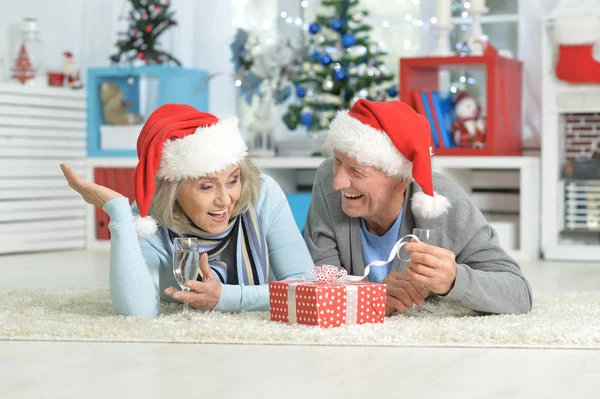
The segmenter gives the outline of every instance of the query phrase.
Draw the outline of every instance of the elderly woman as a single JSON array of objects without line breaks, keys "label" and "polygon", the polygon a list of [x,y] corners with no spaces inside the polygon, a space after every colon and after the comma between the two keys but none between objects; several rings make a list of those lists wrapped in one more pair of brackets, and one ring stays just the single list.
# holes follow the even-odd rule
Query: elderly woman
[{"label": "elderly woman", "polygon": [[341,111],[331,123],[327,143],[334,151],[334,157],[321,165],[317,172],[304,236],[315,264],[331,264],[345,267],[350,274],[363,275],[366,265],[375,260],[387,260],[397,240],[418,228],[436,230],[436,243],[410,242],[404,247],[410,254],[410,264],[400,273],[401,263],[398,258],[384,266],[370,268],[368,279],[388,284],[387,314],[422,304],[431,292],[477,312],[526,314],[532,307],[531,290],[517,263],[502,250],[495,232],[465,192],[451,180],[431,171],[431,136],[428,121],[407,105],[397,101],[381,103],[361,99],[348,111]]},{"label": "elderly woman", "polygon": [[[135,174],[135,191],[136,203],[131,209],[127,198],[105,187],[81,180],[67,164],[61,167],[70,185],[89,203],[106,211],[110,217],[111,244],[110,289],[113,304],[118,314],[153,317],[157,315],[161,299],[185,301],[195,308],[232,312],[269,309],[268,280],[298,278],[313,267],[311,257],[296,226],[284,193],[273,179],[260,173],[247,158],[247,148],[239,132],[237,118],[218,118],[185,105],[168,104],[156,109],[144,126],[137,141],[138,163]],[[193,292],[178,291],[172,268],[174,238],[179,236],[198,237],[203,254],[200,261],[203,280],[187,282]]]}]

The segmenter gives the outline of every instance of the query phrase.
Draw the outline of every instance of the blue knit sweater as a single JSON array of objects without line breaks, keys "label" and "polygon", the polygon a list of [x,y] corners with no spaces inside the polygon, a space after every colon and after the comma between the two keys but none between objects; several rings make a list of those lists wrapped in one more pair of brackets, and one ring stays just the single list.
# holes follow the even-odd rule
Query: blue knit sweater
[{"label": "blue knit sweater", "polygon": [[[157,315],[161,299],[170,302],[177,302],[163,293],[170,286],[178,287],[172,273],[172,254],[162,229],[150,237],[138,237],[135,228],[133,220],[138,211],[135,204],[130,207],[127,198],[121,197],[107,202],[102,209],[110,216],[111,247],[110,274],[109,280],[112,302],[118,314],[136,316],[153,317]],[[280,280],[301,278],[302,274],[313,268],[314,264],[293,218],[289,205],[283,192],[277,183],[270,177],[263,174],[259,197],[255,207],[258,219],[266,235],[271,271],[271,279]],[[216,311],[233,312],[269,309],[268,285],[252,286],[229,285],[223,284],[221,296],[215,308]]]}]

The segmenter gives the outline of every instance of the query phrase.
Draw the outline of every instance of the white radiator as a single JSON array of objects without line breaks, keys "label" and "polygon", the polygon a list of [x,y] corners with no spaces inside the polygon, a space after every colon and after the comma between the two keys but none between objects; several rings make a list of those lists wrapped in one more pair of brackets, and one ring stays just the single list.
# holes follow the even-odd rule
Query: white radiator
[{"label": "white radiator", "polygon": [[87,178],[85,162],[87,154],[86,111],[85,91],[74,91],[64,88],[28,87],[15,84],[0,83],[0,253],[28,252],[80,248],[85,248],[85,207],[89,206],[66,183],[59,166],[62,162],[70,164],[83,178]]}]

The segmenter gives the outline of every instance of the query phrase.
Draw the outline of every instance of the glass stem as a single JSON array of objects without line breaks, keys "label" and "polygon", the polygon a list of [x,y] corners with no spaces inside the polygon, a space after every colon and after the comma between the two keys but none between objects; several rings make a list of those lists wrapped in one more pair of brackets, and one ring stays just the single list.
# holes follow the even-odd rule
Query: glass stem
[{"label": "glass stem", "polygon": [[[187,315],[188,313],[189,315],[189,305],[188,301],[184,301],[183,309],[183,313]],[[183,289],[184,292],[190,292],[190,288],[186,286],[184,286]]]}]

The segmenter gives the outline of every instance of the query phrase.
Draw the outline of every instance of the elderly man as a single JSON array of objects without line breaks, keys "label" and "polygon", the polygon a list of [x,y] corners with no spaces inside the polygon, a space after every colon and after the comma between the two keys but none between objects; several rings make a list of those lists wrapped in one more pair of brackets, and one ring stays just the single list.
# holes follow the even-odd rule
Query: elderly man
[{"label": "elderly man", "polygon": [[376,260],[386,261],[398,239],[412,233],[414,227],[436,230],[435,244],[412,241],[403,247],[410,253],[410,263],[403,271],[398,256],[384,266],[372,267],[368,275],[369,281],[382,282],[388,284],[387,314],[423,305],[425,299],[433,293],[477,312],[517,314],[528,313],[532,307],[531,290],[517,263],[500,247],[497,235],[466,193],[453,181],[431,170],[430,128],[427,119],[402,102],[372,102],[361,99],[348,111],[341,111],[331,123],[327,143],[334,149],[334,157],[324,162],[317,171],[304,237],[315,264],[330,264],[344,267],[350,274],[364,275],[366,265]]}]

